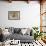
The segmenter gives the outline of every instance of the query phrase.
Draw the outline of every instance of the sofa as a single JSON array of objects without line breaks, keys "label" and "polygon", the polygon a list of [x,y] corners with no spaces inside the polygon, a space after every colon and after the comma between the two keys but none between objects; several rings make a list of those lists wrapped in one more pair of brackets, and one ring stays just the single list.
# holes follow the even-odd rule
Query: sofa
[{"label": "sofa", "polygon": [[4,36],[4,40],[11,39],[9,40],[14,40],[12,39],[16,40],[20,40],[21,43],[32,43],[34,40],[34,38],[32,34],[32,30],[28,28],[19,28],[9,27],[8,30],[8,32],[11,34],[7,36]]}]

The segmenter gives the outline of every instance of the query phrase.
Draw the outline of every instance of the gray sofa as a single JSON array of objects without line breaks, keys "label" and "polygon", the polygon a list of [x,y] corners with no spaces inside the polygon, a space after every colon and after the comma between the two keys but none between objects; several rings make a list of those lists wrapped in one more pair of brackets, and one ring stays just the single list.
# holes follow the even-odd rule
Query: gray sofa
[{"label": "gray sofa", "polygon": [[20,40],[21,43],[28,43],[33,42],[34,39],[33,36],[25,35],[23,35],[15,33],[15,34],[12,35],[12,34],[8,37],[12,40],[13,39],[18,40]]},{"label": "gray sofa", "polygon": [[[30,35],[27,34],[29,33],[27,33],[23,35],[21,32],[21,30],[22,28],[15,28],[11,27],[7,30],[11,33],[9,36],[5,37],[5,39],[9,39],[10,37],[10,40],[15,39],[16,40],[20,40],[21,43],[28,43],[33,42],[34,38],[32,35],[32,31],[31,30]],[[23,28],[23,29],[24,29],[25,28]]]}]

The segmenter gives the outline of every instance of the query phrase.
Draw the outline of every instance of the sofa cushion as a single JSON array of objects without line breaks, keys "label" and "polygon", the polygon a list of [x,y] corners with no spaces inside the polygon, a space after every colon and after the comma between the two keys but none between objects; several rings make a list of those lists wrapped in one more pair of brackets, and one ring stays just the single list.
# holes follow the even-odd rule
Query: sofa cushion
[{"label": "sofa cushion", "polygon": [[[20,42],[31,42],[32,40],[34,40],[34,37],[33,36],[29,36],[29,35],[21,35],[21,34],[17,34],[16,32],[15,34],[9,36],[9,37],[12,40],[12,39],[15,39],[15,40],[20,40]],[[25,40],[23,41],[23,40]],[[22,40],[22,41],[21,41]]]}]

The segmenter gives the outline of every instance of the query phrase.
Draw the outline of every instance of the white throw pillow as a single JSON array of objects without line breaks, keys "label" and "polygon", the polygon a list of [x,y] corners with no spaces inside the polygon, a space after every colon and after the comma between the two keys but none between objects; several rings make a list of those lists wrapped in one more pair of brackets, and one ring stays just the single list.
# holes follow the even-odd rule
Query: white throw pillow
[{"label": "white throw pillow", "polygon": [[7,36],[8,35],[10,35],[10,32],[9,34],[8,29],[5,29],[3,32],[3,34]]},{"label": "white throw pillow", "polygon": [[27,31],[27,29],[21,29],[21,33],[24,35]]},{"label": "white throw pillow", "polygon": [[27,28],[27,30],[26,34],[30,35],[30,33],[31,29],[29,28]]}]

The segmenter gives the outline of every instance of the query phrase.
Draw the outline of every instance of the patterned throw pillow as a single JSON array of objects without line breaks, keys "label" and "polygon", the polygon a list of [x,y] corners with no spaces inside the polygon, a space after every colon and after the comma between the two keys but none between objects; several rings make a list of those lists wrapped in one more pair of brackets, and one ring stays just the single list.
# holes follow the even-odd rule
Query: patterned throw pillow
[{"label": "patterned throw pillow", "polygon": [[14,34],[14,27],[9,27],[8,32],[11,32],[9,33]]},{"label": "patterned throw pillow", "polygon": [[14,28],[14,33],[20,33],[21,29],[19,28]]}]

